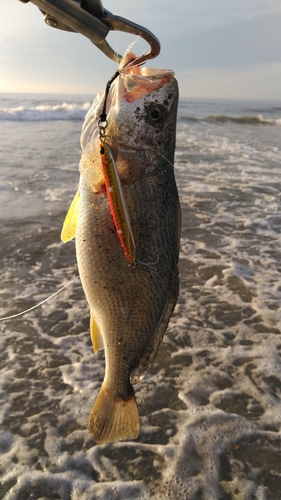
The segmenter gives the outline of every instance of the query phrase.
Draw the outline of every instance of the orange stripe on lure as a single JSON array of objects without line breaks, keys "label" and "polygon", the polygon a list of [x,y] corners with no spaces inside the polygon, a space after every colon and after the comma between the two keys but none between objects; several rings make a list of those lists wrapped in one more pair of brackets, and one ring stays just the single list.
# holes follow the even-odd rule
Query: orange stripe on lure
[{"label": "orange stripe on lure", "polygon": [[113,156],[109,145],[101,141],[100,146],[100,156],[105,185],[110,207],[110,210],[114,223],[121,245],[126,256],[130,263],[135,264],[135,244],[128,211],[121,182]]}]

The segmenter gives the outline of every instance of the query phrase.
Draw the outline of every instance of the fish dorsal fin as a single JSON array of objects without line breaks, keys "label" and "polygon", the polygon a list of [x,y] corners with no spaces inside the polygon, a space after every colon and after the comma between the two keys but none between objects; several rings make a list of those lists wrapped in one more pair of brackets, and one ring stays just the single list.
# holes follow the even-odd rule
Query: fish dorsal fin
[{"label": "fish dorsal fin", "polygon": [[99,350],[104,348],[103,339],[99,328],[96,322],[92,312],[91,311],[90,320],[90,330],[91,338],[93,346],[94,353],[96,354]]},{"label": "fish dorsal fin", "polygon": [[80,204],[80,191],[78,190],[72,202],[65,218],[61,234],[61,239],[64,243],[73,239],[76,235],[76,231]]},{"label": "fish dorsal fin", "polygon": [[178,271],[177,267],[176,267],[172,276],[170,289],[163,312],[156,328],[153,336],[151,340],[139,361],[132,371],[130,375],[130,382],[134,385],[138,383],[147,373],[150,369],[155,359],[161,342],[164,334],[167,328],[170,318],[175,306],[177,300],[179,284]]},{"label": "fish dorsal fin", "polygon": [[[130,380],[133,385],[137,384],[147,373],[152,365],[155,359],[161,342],[169,323],[170,318],[176,304],[179,291],[179,286],[178,265],[176,264],[171,279],[168,296],[160,319],[149,344],[139,361],[130,374]],[[180,207],[178,211],[177,228],[177,253],[178,255],[180,244],[181,216]]]}]

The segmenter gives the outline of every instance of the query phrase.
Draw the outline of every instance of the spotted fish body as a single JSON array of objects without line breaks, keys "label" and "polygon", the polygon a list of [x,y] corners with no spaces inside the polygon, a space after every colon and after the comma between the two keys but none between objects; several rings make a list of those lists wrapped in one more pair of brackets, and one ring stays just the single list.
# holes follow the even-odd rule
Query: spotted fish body
[{"label": "spotted fish body", "polygon": [[[104,381],[91,413],[89,423],[89,432],[98,443],[137,438],[139,431],[139,420],[133,385],[145,376],[153,362],[177,300],[179,284],[178,275],[178,263],[180,228],[180,209],[173,168],[178,94],[177,83],[171,72],[162,74],[153,82],[153,74],[134,80],[134,69],[118,78],[111,89],[108,99],[108,119],[109,125],[106,139],[111,145],[122,187],[135,244],[135,265],[130,265],[118,238],[98,158],[99,145],[97,124],[102,99],[95,103],[86,118],[82,133],[82,147],[84,151],[80,164],[80,181],[79,192],[69,210],[78,215],[77,226],[72,220],[66,220],[62,235],[64,241],[75,235],[78,266],[83,287],[91,312],[91,333],[95,352],[104,345],[106,364]],[[87,163],[91,157],[92,165]],[[129,85],[133,78],[133,85]]]}]

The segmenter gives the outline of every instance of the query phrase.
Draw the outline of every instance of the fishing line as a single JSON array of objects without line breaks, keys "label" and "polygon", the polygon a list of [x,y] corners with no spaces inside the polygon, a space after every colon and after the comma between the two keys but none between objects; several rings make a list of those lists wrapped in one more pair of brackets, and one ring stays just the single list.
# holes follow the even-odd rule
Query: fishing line
[{"label": "fishing line", "polygon": [[[121,73],[123,69],[126,69],[126,67],[128,64],[130,68],[136,67],[139,65],[137,61],[144,56],[145,52],[145,49],[143,49],[142,53],[134,59],[130,59],[120,70]],[[142,38],[140,34],[129,44],[123,56],[123,60],[131,51],[131,50],[136,43],[140,40],[142,40]],[[144,64],[147,61],[143,61],[140,65]],[[134,61],[136,61],[136,64],[133,64]]]},{"label": "fishing line", "polygon": [[1,318],[0,317],[0,321],[2,321],[12,319],[22,315],[35,309],[45,303],[52,298],[58,294],[71,284],[80,277],[79,275],[77,276],[71,280],[65,285],[55,292],[42,301],[28,309],[25,310],[19,313],[9,316]]},{"label": "fishing line", "polygon": [[143,266],[147,266],[147,269],[143,269],[148,272],[153,272],[157,273],[158,272],[156,268],[154,267],[153,266],[157,264],[159,261],[159,256],[157,253],[157,257],[155,261],[155,262],[150,263],[148,262],[143,262],[137,259],[135,259],[135,261],[133,264],[133,266],[141,265]]},{"label": "fishing line", "polygon": [[[176,168],[175,165],[170,162],[164,155],[155,149],[153,148],[149,148],[154,151],[164,159],[172,166],[170,167],[173,167],[176,172]],[[177,183],[179,186],[179,197],[181,197],[182,186],[181,179],[177,179]]]},{"label": "fishing line", "polygon": [[152,151],[156,153],[160,156],[167,161],[167,162],[171,167],[175,168],[175,165],[169,161],[169,159],[164,155],[154,148],[143,146],[138,146],[134,144],[126,143],[121,140],[117,139],[113,136],[105,134],[104,136],[103,134],[103,139],[110,139],[114,144],[115,142],[118,146],[122,146],[122,148],[130,150],[130,149],[138,151],[145,150]]},{"label": "fishing line", "polygon": [[103,105],[101,114],[100,114],[98,123],[99,133],[100,138],[105,136],[105,131],[108,125],[106,109],[107,100],[109,92],[111,85],[114,81],[126,67],[132,63],[136,59],[132,58],[127,61],[127,62],[124,66],[116,71],[107,83],[105,88]]}]

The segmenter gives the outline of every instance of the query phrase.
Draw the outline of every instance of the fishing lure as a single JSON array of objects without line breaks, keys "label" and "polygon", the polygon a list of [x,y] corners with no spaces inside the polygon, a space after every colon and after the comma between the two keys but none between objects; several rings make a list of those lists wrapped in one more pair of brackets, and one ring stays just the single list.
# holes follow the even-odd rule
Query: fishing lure
[{"label": "fishing lure", "polygon": [[119,239],[125,255],[131,264],[135,264],[135,243],[128,211],[121,182],[112,152],[110,146],[101,140],[100,143],[100,157],[106,192],[108,197],[110,210]]}]

